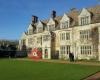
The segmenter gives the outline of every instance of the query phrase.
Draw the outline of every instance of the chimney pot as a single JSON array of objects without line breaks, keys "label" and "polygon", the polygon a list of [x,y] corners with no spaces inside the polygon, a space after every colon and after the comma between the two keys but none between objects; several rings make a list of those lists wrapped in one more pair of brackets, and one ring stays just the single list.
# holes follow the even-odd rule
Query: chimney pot
[{"label": "chimney pot", "polygon": [[32,23],[37,23],[38,21],[38,17],[33,15],[32,16]]},{"label": "chimney pot", "polygon": [[54,18],[56,17],[56,11],[54,9],[51,14],[51,17]]}]

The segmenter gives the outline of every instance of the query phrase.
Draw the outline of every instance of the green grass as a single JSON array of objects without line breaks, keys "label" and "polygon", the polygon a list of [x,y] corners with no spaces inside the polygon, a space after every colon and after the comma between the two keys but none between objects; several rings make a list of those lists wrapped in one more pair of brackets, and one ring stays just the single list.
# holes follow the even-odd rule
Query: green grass
[{"label": "green grass", "polygon": [[98,66],[88,66],[84,65],[72,64],[66,64],[54,63],[38,62],[30,61],[26,61],[10,60],[2,60],[1,58],[0,63],[0,80],[79,80],[87,76],[96,72],[100,70],[100,67]]}]

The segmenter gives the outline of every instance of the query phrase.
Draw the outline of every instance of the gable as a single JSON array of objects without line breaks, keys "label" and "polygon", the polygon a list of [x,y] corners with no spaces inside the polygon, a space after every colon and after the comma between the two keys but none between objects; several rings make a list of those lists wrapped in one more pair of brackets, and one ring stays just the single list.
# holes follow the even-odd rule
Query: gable
[{"label": "gable", "polygon": [[25,39],[26,37],[26,35],[24,31],[21,36],[21,39]]},{"label": "gable", "polygon": [[33,26],[30,24],[28,28],[28,30],[31,29],[33,29]]},{"label": "gable", "polygon": [[49,21],[47,24],[48,25],[55,24],[55,22],[51,17]]},{"label": "gable", "polygon": [[83,8],[79,16],[79,17],[90,16],[90,14],[87,9]]},{"label": "gable", "polygon": [[69,17],[65,14],[64,14],[61,20],[60,21],[60,22],[69,21]]},{"label": "gable", "polygon": [[43,27],[43,25],[41,21],[39,21],[37,25],[37,27]]}]

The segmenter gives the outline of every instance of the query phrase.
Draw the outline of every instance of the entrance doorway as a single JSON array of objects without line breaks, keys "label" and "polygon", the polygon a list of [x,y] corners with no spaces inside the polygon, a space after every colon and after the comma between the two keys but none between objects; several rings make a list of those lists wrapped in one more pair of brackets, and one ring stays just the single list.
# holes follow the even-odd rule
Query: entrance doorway
[{"label": "entrance doorway", "polygon": [[48,49],[45,49],[45,58],[48,58]]}]

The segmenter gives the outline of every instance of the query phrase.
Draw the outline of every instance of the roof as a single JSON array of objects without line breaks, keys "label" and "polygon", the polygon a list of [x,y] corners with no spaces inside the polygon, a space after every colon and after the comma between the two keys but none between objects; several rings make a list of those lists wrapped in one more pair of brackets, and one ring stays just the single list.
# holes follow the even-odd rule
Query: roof
[{"label": "roof", "polygon": [[92,18],[91,22],[92,21],[91,23],[96,23],[100,22],[100,5],[97,5],[97,6],[90,8],[86,9],[92,14],[91,18],[92,16],[91,20]]},{"label": "roof", "polygon": [[[99,5],[92,7],[86,9],[91,13],[91,23],[96,23],[100,22],[100,5]],[[74,9],[72,10],[68,13],[67,14],[70,19],[70,26],[73,27],[78,25],[78,17],[82,10],[83,9],[79,10]],[[60,23],[59,25],[61,18],[62,20],[62,16],[56,16],[54,19],[54,20],[57,24],[56,23],[56,27],[60,25]],[[49,20],[48,18],[47,20],[40,21],[44,24],[42,25],[47,25],[47,24]],[[34,27],[38,24],[34,24],[33,27]],[[35,29],[36,29],[36,28],[35,27]]]},{"label": "roof", "polygon": [[49,20],[43,20],[42,22],[45,24],[47,24]]},{"label": "roof", "polygon": [[[91,7],[86,9],[91,13],[91,20],[92,18],[91,23],[95,23],[100,22],[100,5],[96,5],[98,6]],[[67,14],[71,21],[71,26],[75,26],[78,25],[78,17],[82,10],[83,9],[80,10],[74,9],[72,10]],[[58,16],[53,19],[59,23],[62,17],[63,16]],[[44,20],[43,23],[47,24],[49,20]]]}]

